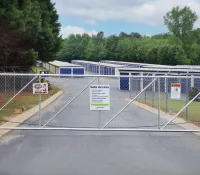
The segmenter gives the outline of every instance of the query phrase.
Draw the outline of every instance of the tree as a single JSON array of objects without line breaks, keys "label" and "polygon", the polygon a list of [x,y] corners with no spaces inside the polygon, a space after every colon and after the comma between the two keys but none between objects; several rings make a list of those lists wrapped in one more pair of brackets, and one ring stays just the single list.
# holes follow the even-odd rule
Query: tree
[{"label": "tree", "polygon": [[86,51],[86,55],[88,60],[97,61],[98,61],[102,60],[105,56],[105,41],[104,34],[103,32],[99,32],[96,36],[94,35],[93,35],[88,43]]},{"label": "tree", "polygon": [[169,13],[168,11],[165,17],[164,15],[164,20],[165,24],[168,28],[171,33],[172,33],[178,38],[182,40],[187,35],[192,31],[194,24],[197,20],[198,18],[197,14],[190,9],[190,7],[187,7],[187,6],[181,9],[180,8],[178,5],[177,7],[173,8]]},{"label": "tree", "polygon": [[194,44],[189,48],[191,49],[189,55],[188,53],[188,57],[191,61],[191,64],[194,65],[200,65],[200,45],[196,44]]},{"label": "tree", "polygon": [[119,35],[120,38],[127,37],[129,36],[127,33],[123,32],[122,31]]},{"label": "tree", "polygon": [[182,47],[183,46],[183,42],[178,38],[174,35],[170,35],[172,36],[169,36],[167,40],[168,44],[173,45],[180,45]]},{"label": "tree", "polygon": [[104,37],[104,33],[105,32],[101,31],[97,33],[97,38],[99,39],[103,39]]},{"label": "tree", "polygon": [[124,61],[128,61],[128,53],[130,52],[131,42],[130,38],[124,37],[123,38],[119,40],[117,47],[117,53],[118,53],[117,55],[119,59],[119,60]]},{"label": "tree", "polygon": [[138,39],[142,37],[139,33],[135,32],[132,32],[130,35],[131,37],[136,38]]},{"label": "tree", "polygon": [[188,59],[187,61],[186,56],[184,50],[183,51],[182,47],[174,45],[165,44],[165,45],[160,46],[158,53],[158,62],[159,64],[170,65],[174,65],[189,64]]},{"label": "tree", "polygon": [[95,49],[95,45],[92,39],[90,39],[87,46],[86,51],[85,50],[86,54],[87,60],[94,61],[96,60]]},{"label": "tree", "polygon": [[193,35],[196,39],[197,40],[197,44],[200,45],[200,28],[195,29],[197,30],[193,30]]},{"label": "tree", "polygon": [[53,60],[56,56],[56,54],[59,50],[60,49],[62,40],[60,35],[59,34],[60,28],[60,24],[58,21],[58,17],[57,12],[55,8],[55,4],[51,3],[51,1],[49,0],[38,0],[40,5],[41,15],[41,30],[39,33],[38,41],[35,43],[34,48],[38,51],[39,59],[45,61],[49,61]]},{"label": "tree", "polygon": [[86,50],[88,43],[90,39],[90,36],[87,34],[79,35],[81,34],[75,34],[77,35],[72,34],[68,36],[69,37],[65,39],[62,44],[62,48],[57,55],[58,59],[66,61],[70,61],[69,62],[73,59],[86,59]]},{"label": "tree", "polygon": [[116,35],[112,35],[108,37],[107,36],[105,43],[105,58],[108,60],[113,60],[117,58],[117,47],[119,39]]},{"label": "tree", "polygon": [[31,66],[35,61],[36,57],[44,61],[51,60],[55,57],[57,51],[59,51],[61,42],[61,37],[59,36],[60,26],[58,20],[58,16],[54,6],[50,0],[13,0],[9,1],[5,0],[1,0],[0,3],[0,62],[0,66]]},{"label": "tree", "polygon": [[151,45],[153,46],[148,50],[148,54],[146,55],[148,55],[148,59],[146,61],[147,63],[156,64],[159,62],[158,57],[159,46],[155,45]]},{"label": "tree", "polygon": [[170,37],[171,34],[167,33],[162,33],[164,34],[157,34],[152,36],[152,39],[168,39],[166,38]]},{"label": "tree", "polygon": [[[36,1],[34,4],[31,0],[23,1],[24,0],[18,1],[20,0],[6,1],[4,0],[0,2],[0,60],[0,66],[31,66],[35,59],[34,55],[38,55],[36,50],[32,49],[31,44],[37,36],[36,32],[37,33],[40,29],[40,22],[38,22],[37,18],[40,17],[38,9],[39,5]],[[34,25],[34,32],[31,33],[31,29]],[[26,59],[27,54],[29,56],[27,60]],[[31,59],[31,55],[33,56]]]},{"label": "tree", "polygon": [[[192,32],[194,24],[197,20],[198,18],[197,14],[190,9],[190,7],[187,7],[187,6],[181,9],[178,6],[174,8],[169,12],[168,12],[164,18],[165,24],[168,28],[171,33],[175,35],[175,37],[181,41],[182,42],[182,46],[187,56],[190,60],[187,61],[189,61],[191,60],[190,56],[192,55],[191,52],[192,48],[191,48],[193,44],[195,44],[197,41],[195,37],[194,38],[194,33]],[[177,39],[176,42],[178,41]]]}]

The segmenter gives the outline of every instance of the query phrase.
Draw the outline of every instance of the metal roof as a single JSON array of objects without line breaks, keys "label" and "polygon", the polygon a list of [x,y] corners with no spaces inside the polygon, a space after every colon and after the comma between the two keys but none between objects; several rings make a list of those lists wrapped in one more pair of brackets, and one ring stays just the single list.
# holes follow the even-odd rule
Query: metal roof
[{"label": "metal roof", "polygon": [[[144,65],[148,66],[155,65],[160,66],[159,64],[153,64],[143,63],[129,62],[115,61],[106,60],[102,60],[102,62],[104,62],[112,64],[117,64],[130,65],[139,65],[144,66],[142,65],[146,66]],[[161,65],[161,67],[162,66],[164,65]]]},{"label": "metal roof", "polygon": [[[110,67],[115,68],[117,68],[126,67],[123,65],[109,64],[107,64],[109,63],[100,63],[101,66]],[[85,63],[95,65],[99,65],[99,62],[90,61],[80,60],[71,60],[74,61],[81,63]]]},{"label": "metal roof", "polygon": [[183,69],[188,70],[200,70],[200,66],[188,66],[190,65],[186,66],[170,66],[162,65],[156,66],[158,65],[153,65],[151,66],[144,66],[144,68],[153,68],[160,69],[158,68],[165,69],[176,69],[174,70],[178,69],[182,69],[181,70]]},{"label": "metal roof", "polygon": [[[169,65],[151,64],[144,63],[126,62],[118,61],[102,60],[102,62],[100,64],[104,66],[118,68],[126,68],[131,70],[133,68],[134,70],[137,69],[133,67],[137,66],[140,67],[140,66],[144,68],[142,69],[148,68],[148,70],[152,70],[150,69],[157,71],[157,70],[162,71],[169,71],[169,69],[173,70],[173,69],[178,72],[182,71],[187,72],[189,69],[191,73],[193,70],[197,70],[199,72],[198,70],[200,70],[200,66],[186,65],[181,65],[173,66]],[[86,63],[95,65],[99,65],[99,62],[90,61],[80,60],[74,60],[72,61],[76,61],[80,63]],[[138,68],[141,70],[142,68]]]},{"label": "metal roof", "polygon": [[200,69],[200,66],[192,65],[176,65],[176,67],[181,68],[194,69]]},{"label": "metal roof", "polygon": [[197,65],[198,66],[194,65],[173,65],[175,66],[169,65],[153,64],[144,63],[128,62],[117,61],[103,60],[102,62],[113,64],[121,64],[129,66],[134,65],[132,66],[137,65],[142,66],[148,68],[165,68],[169,69],[167,68],[176,69],[200,69],[200,64],[199,66]]},{"label": "metal roof", "polygon": [[59,67],[79,67],[81,66],[77,65],[66,62],[54,60],[54,61],[49,62],[49,64]]},{"label": "metal roof", "polygon": [[157,69],[161,68],[164,69],[162,68],[171,69],[181,69],[181,68],[176,66],[162,65],[149,65],[151,66],[147,65],[149,66],[144,66],[144,68],[159,68]]},{"label": "metal roof", "polygon": [[163,69],[147,68],[120,68],[119,71],[130,71],[130,72],[134,71],[138,71],[143,72],[141,71],[149,72],[147,71],[152,72],[156,72],[154,73],[163,72],[167,72],[169,73],[172,72],[170,73],[175,72],[181,72],[192,73],[190,72],[196,73],[200,73],[200,70],[188,69]]}]

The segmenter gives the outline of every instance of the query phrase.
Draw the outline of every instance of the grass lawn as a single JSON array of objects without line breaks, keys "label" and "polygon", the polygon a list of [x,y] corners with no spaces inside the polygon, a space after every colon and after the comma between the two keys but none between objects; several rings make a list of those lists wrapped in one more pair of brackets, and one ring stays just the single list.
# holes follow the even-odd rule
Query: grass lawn
[{"label": "grass lawn", "polygon": [[[39,95],[35,95],[31,93],[33,92],[25,92],[21,93],[12,101],[1,111],[0,112],[0,123],[3,121],[7,120],[28,110],[37,105],[38,105],[39,97]],[[59,90],[58,88],[51,84],[52,91],[51,89],[49,92],[49,94],[45,95],[41,95],[41,98],[43,102],[51,96],[58,92]],[[2,106],[7,102],[5,101],[0,100],[1,107]],[[8,102],[8,99],[7,100]]]},{"label": "grass lawn", "polygon": [[[188,107],[188,119],[191,121],[200,121],[200,102],[192,102]],[[186,102],[185,101],[177,100],[168,100],[168,111],[174,113],[178,113],[186,104]],[[164,100],[160,100],[161,109],[164,111],[166,111],[166,101]],[[152,100],[147,99],[146,102],[147,105],[152,106]],[[180,114],[180,118],[181,117],[185,118],[186,112],[186,110],[185,110]],[[158,100],[154,100],[154,106],[158,107]],[[141,99],[138,99],[139,102],[145,103],[145,101]]]},{"label": "grass lawn", "polygon": [[43,67],[32,66],[31,68],[33,72],[37,73],[35,74],[40,74],[40,71],[48,71]]}]

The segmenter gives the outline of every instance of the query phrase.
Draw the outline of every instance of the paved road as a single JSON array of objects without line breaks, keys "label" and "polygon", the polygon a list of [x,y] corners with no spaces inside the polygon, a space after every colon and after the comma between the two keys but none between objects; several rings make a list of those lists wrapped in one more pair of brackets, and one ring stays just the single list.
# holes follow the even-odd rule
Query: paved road
[{"label": "paved road", "polygon": [[[127,132],[91,132],[39,131],[15,131],[4,137],[0,141],[0,175],[57,175],[100,175],[104,174],[115,175],[130,175],[137,174],[141,175],[146,174],[158,175],[163,174],[170,175],[199,175],[200,165],[199,167],[200,153],[200,138],[192,134],[182,133],[149,133]],[[87,90],[49,124],[51,126],[88,127],[98,127],[101,122],[101,126],[107,121],[127,103],[124,99],[128,97],[129,93],[125,91],[119,91],[117,87],[118,83],[115,79],[100,79],[101,84],[111,84],[111,111],[101,113],[101,120],[99,120],[98,113],[89,111],[89,94]],[[93,79],[90,78],[78,79],[52,79],[51,81],[61,88],[64,92],[63,96],[42,111],[42,122],[43,124],[49,119],[71,99],[77,93]],[[140,108],[132,104],[108,126],[113,127],[133,127],[154,128],[157,124],[157,117],[151,113]],[[38,116],[34,116],[25,123],[34,124],[38,124]],[[172,128],[178,128],[178,126],[169,126]],[[161,120],[162,124],[167,121]]]}]

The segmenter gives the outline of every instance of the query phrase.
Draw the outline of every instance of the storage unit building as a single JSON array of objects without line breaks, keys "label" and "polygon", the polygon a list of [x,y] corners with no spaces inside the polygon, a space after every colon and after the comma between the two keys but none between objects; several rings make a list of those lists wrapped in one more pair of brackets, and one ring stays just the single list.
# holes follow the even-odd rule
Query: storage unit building
[{"label": "storage unit building", "polygon": [[92,61],[76,60],[72,60],[72,63],[80,66],[84,67],[86,71],[92,72],[96,74],[99,74],[99,66],[100,68],[100,74],[103,75],[119,75],[119,68],[127,67],[123,65],[118,65],[105,63],[101,63]]},{"label": "storage unit building", "polygon": [[120,65],[123,65],[127,67],[140,68],[148,66],[153,66],[151,65],[160,66],[157,64],[151,64],[143,63],[129,62],[116,61],[104,60],[100,62],[110,64]]},{"label": "storage unit building", "polygon": [[43,63],[43,67],[49,71],[50,69],[50,64],[48,63]]},{"label": "storage unit building", "polygon": [[[128,77],[120,77],[119,82],[119,89],[122,90],[136,90],[140,91],[150,83],[153,79],[151,76],[177,76],[177,78],[160,78],[160,88],[161,92],[170,92],[171,84],[172,83],[181,83],[181,92],[184,93],[187,91],[187,88],[194,87],[199,87],[200,89],[200,79],[194,77],[196,76],[193,75],[200,75],[200,71],[198,70],[175,69],[165,69],[145,68],[120,68],[119,71],[121,76],[126,76]],[[185,76],[183,75],[191,76],[191,79],[180,79],[179,76]],[[128,76],[147,76],[149,77],[141,78],[129,78]],[[158,91],[158,81],[155,82],[155,88],[154,86],[155,91]]]},{"label": "storage unit building", "polygon": [[66,62],[58,61],[56,60],[45,64],[45,68],[51,73],[56,74],[60,74],[75,75],[84,75],[84,67]]}]

